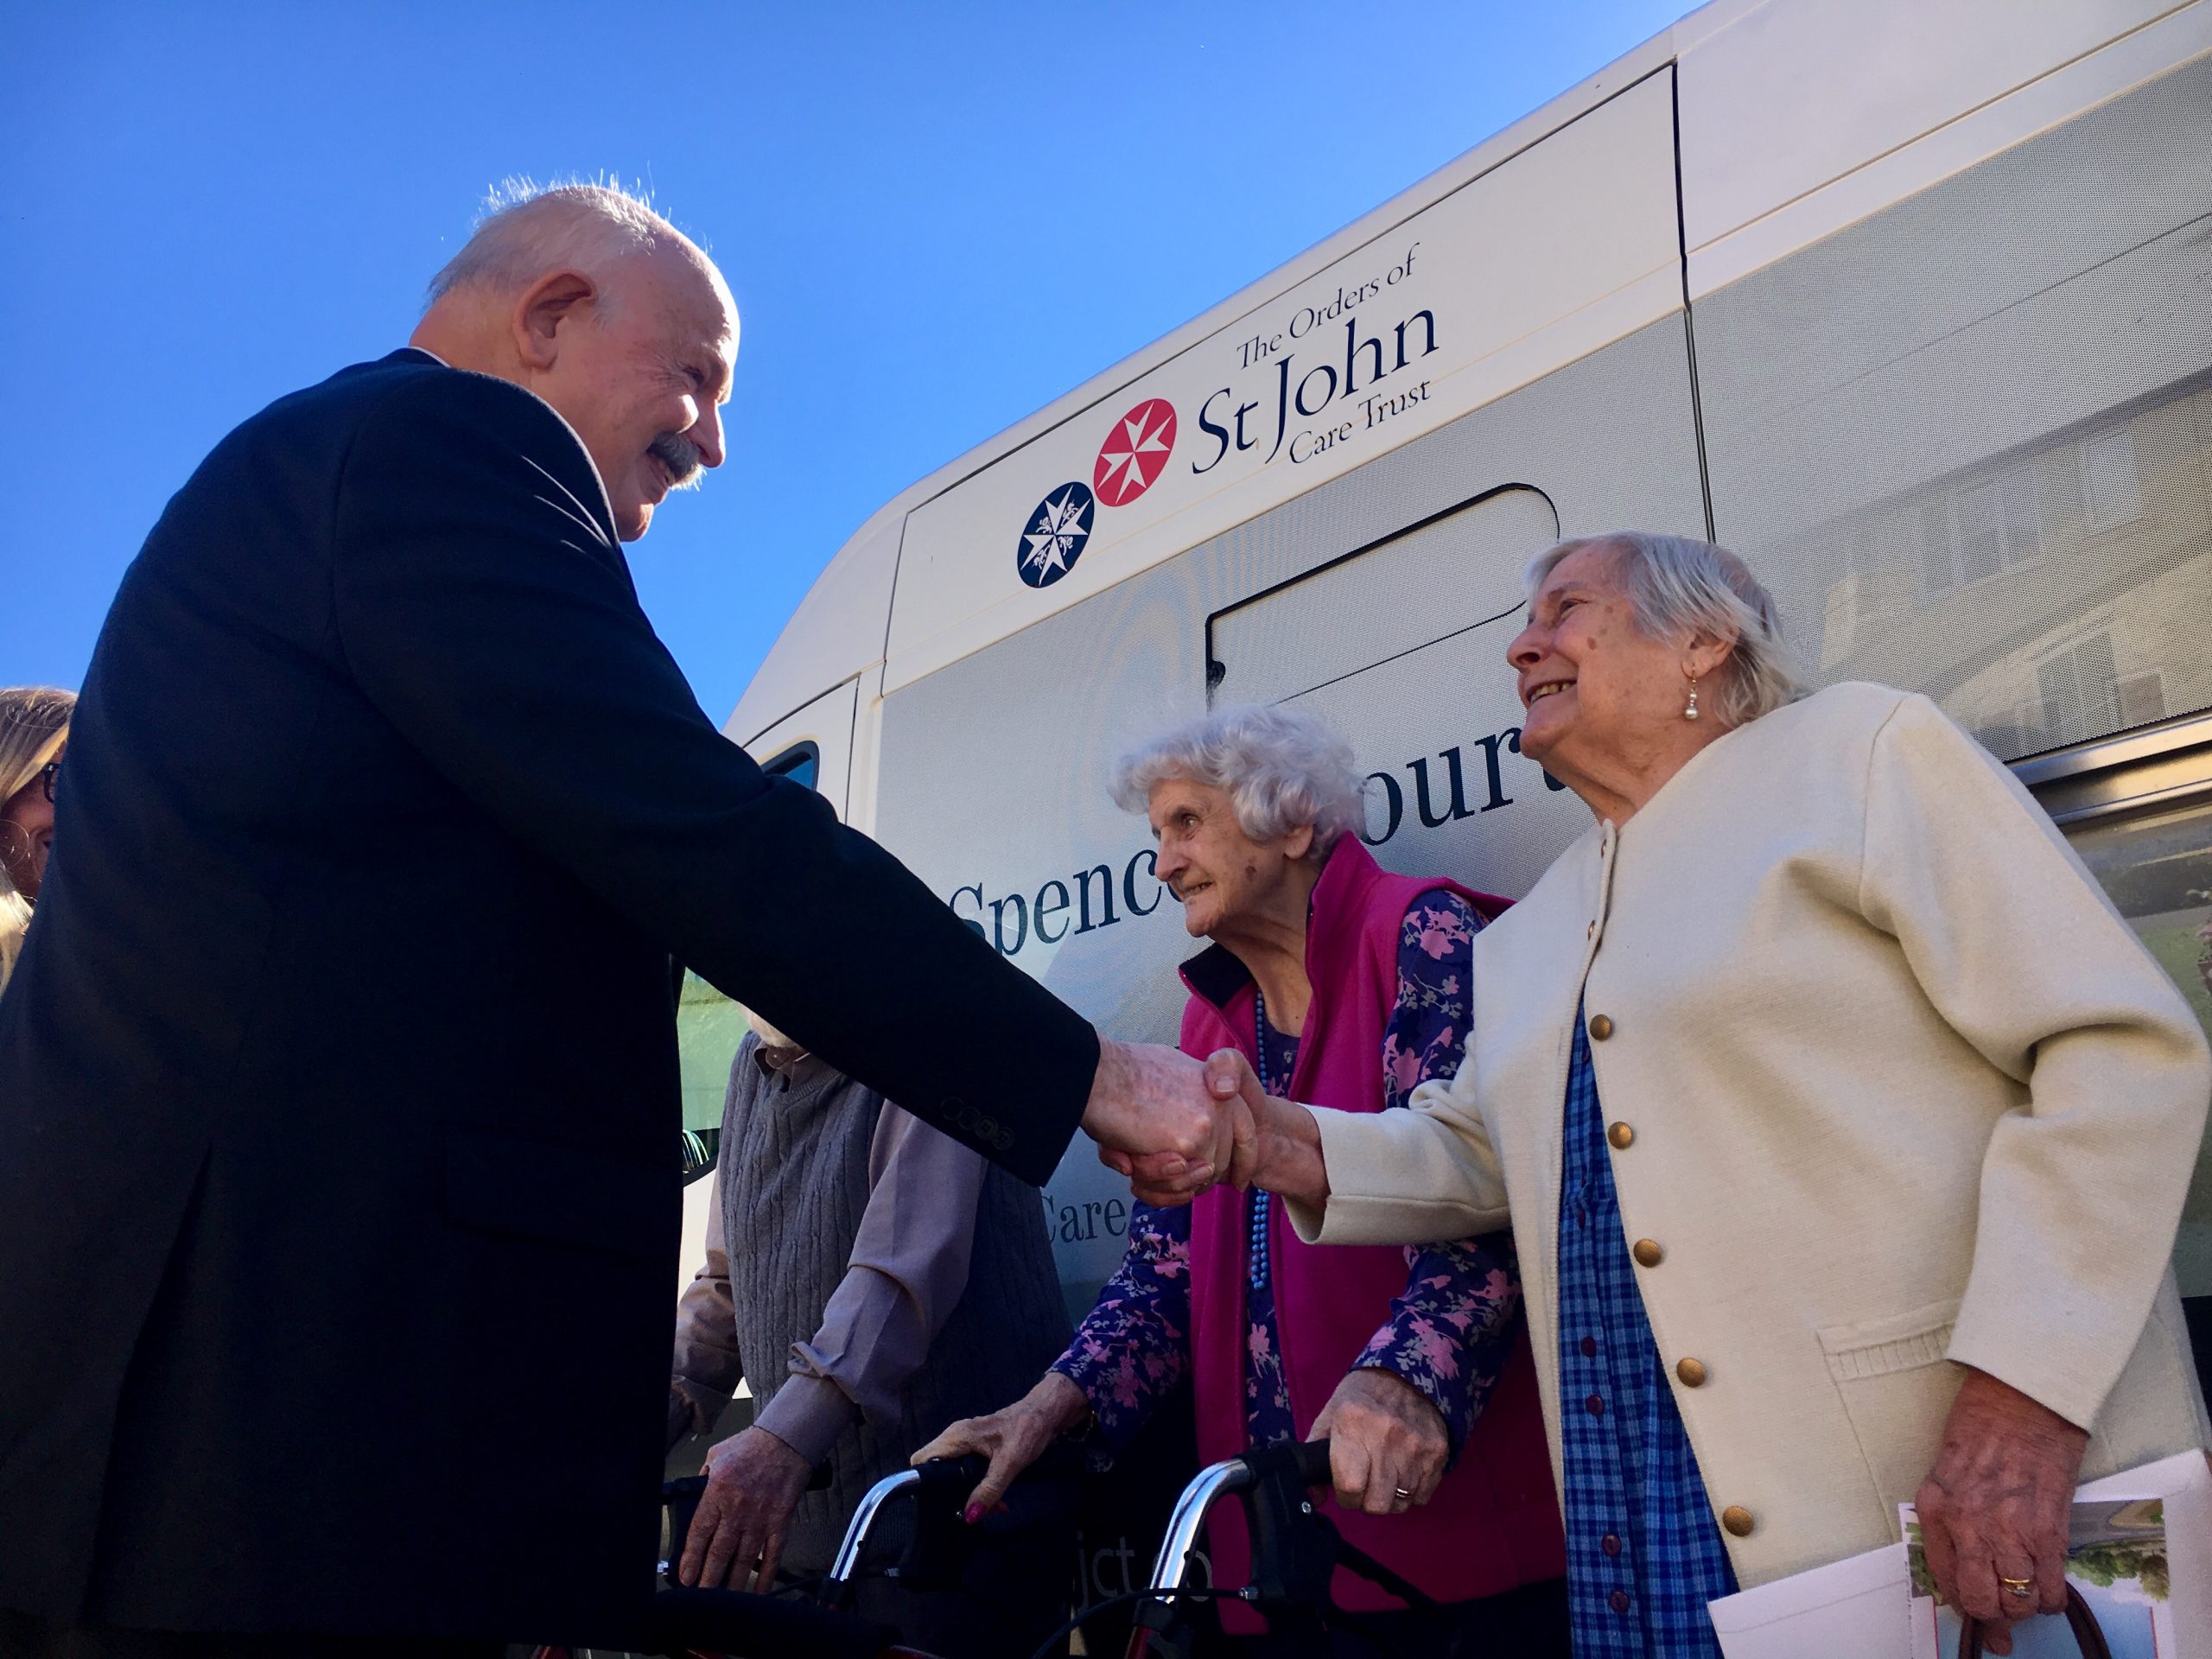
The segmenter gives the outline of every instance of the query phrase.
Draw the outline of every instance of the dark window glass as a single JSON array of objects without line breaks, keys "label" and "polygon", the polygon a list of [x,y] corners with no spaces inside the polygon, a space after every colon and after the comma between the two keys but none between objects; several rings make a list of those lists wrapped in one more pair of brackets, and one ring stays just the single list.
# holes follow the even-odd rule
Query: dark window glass
[{"label": "dark window glass", "polygon": [[773,776],[786,777],[810,789],[817,788],[819,773],[819,751],[812,742],[805,742],[793,747],[763,765],[763,770]]}]

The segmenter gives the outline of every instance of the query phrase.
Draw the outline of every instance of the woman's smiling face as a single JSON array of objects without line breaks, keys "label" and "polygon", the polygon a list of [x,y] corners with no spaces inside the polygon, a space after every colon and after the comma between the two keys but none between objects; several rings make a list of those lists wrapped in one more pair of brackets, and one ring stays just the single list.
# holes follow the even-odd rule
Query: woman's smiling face
[{"label": "woman's smiling face", "polygon": [[1629,600],[1619,586],[1612,550],[1592,545],[1567,556],[1548,572],[1530,602],[1528,626],[1508,645],[1507,660],[1516,672],[1523,712],[1522,753],[1539,762],[1582,772],[1593,770],[1588,762],[1632,753],[1653,732],[1681,721],[1688,690],[1680,643],[1651,639],[1638,629]]}]

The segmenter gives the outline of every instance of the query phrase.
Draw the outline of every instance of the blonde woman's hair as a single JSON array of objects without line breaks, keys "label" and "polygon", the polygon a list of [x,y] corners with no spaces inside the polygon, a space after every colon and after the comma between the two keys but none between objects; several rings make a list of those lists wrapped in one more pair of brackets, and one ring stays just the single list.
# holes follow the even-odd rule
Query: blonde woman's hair
[{"label": "blonde woman's hair", "polygon": [[[35,686],[0,689],[0,806],[35,780],[41,769],[55,759],[66,743],[70,719],[76,702],[75,694],[58,688]],[[0,866],[0,990],[3,990],[15,966],[32,912],[31,901],[16,889],[3,866]]]}]

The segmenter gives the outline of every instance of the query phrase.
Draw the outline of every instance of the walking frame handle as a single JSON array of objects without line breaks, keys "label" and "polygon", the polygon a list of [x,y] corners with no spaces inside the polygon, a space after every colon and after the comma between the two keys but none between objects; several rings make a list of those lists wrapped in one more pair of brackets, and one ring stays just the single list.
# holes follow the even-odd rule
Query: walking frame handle
[{"label": "walking frame handle", "polygon": [[[860,1500],[833,1560],[823,1593],[830,1605],[849,1605],[861,1573],[862,1555],[872,1531],[887,1503],[910,1495],[916,1507],[912,1535],[899,1564],[884,1571],[920,1590],[957,1580],[975,1542],[976,1529],[963,1523],[960,1503],[988,1474],[989,1459],[977,1452],[955,1458],[931,1459],[918,1466],[891,1473],[874,1484]],[[1080,1453],[1071,1446],[1056,1444],[1016,1476],[1017,1482],[1054,1481],[1071,1477],[1079,1467]]]},{"label": "walking frame handle", "polygon": [[1185,1489],[1171,1516],[1149,1585],[1151,1598],[1140,1604],[1132,1626],[1130,1654],[1158,1655],[1180,1650],[1166,1634],[1175,1622],[1175,1598],[1185,1592],[1199,1531],[1213,1503],[1234,1494],[1244,1507],[1251,1545],[1253,1582],[1242,1587],[1214,1586],[1214,1593],[1234,1596],[1265,1612],[1270,1623],[1316,1627],[1330,1617],[1330,1584],[1339,1566],[1369,1580],[1412,1608],[1434,1610],[1435,1599],[1367,1553],[1344,1541],[1335,1525],[1319,1511],[1311,1492],[1331,1483],[1330,1445],[1325,1440],[1262,1448],[1210,1466]]}]

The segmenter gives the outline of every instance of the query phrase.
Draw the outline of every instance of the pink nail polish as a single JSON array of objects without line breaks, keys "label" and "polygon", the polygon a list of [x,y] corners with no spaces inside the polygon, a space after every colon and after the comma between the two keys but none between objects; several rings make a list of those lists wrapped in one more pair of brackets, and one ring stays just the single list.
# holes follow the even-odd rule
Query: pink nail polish
[{"label": "pink nail polish", "polygon": [[966,1523],[972,1526],[980,1522],[984,1513],[983,1507],[979,1503],[972,1503],[968,1506],[963,1514],[963,1519]]}]

